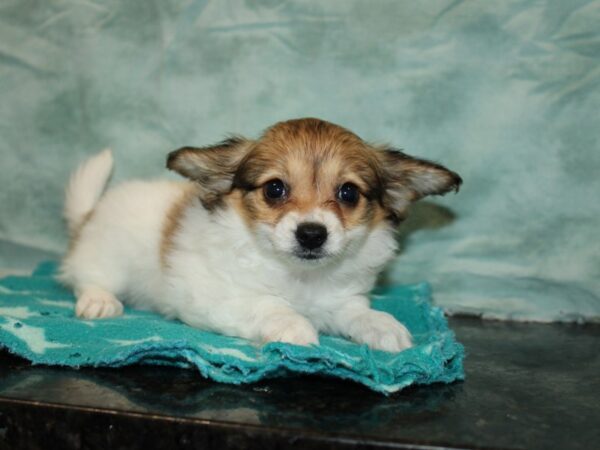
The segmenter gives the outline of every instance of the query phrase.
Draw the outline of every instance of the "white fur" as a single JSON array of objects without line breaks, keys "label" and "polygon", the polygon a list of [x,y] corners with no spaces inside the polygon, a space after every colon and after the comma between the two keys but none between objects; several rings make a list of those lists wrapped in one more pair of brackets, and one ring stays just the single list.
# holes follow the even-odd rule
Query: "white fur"
[{"label": "white fur", "polygon": [[[325,226],[328,232],[328,237],[322,248],[325,255],[331,257],[341,254],[349,244],[352,238],[358,238],[358,235],[366,235],[367,231],[363,226],[351,233],[344,233],[343,227],[336,215],[332,212],[319,208],[317,208],[307,214],[300,214],[296,212],[291,212],[287,214],[280,220],[276,226],[272,228],[264,224],[258,227],[258,232],[262,240],[270,243],[274,251],[281,254],[285,257],[294,252],[298,245],[297,241],[295,237],[295,232],[299,224],[306,222],[319,223]],[[325,257],[322,262],[328,261]]]},{"label": "white fur", "polygon": [[[274,227],[263,225],[248,227],[232,207],[208,212],[196,198],[185,211],[174,238],[164,266],[160,263],[160,245],[167,212],[184,193],[187,182],[156,181],[152,182],[131,181],[110,190],[100,199],[89,219],[79,231],[78,240],[62,263],[60,280],[75,288],[77,299],[76,315],[85,318],[100,318],[121,314],[122,306],[115,296],[134,307],[153,310],[172,318],[177,318],[192,326],[262,342],[279,341],[302,345],[318,344],[318,331],[345,336],[376,349],[397,352],[411,346],[411,337],[407,329],[389,314],[371,310],[367,295],[383,265],[393,257],[396,247],[392,229],[384,223],[370,231],[362,226],[346,233],[334,214],[318,209],[303,217],[291,212]],[[306,220],[322,222],[330,232],[326,246],[327,257],[312,261],[300,260],[292,255],[296,224]],[[83,169],[94,179],[106,179],[106,164],[92,158],[77,171],[69,186],[69,192],[90,191],[67,197],[72,211],[85,210],[98,190],[97,184],[80,181]]]},{"label": "white fur", "polygon": [[67,222],[70,232],[73,232],[79,228],[88,214],[90,214],[103,192],[112,172],[113,162],[112,153],[110,149],[106,149],[84,162],[72,175],[66,189],[65,194],[64,216]]}]

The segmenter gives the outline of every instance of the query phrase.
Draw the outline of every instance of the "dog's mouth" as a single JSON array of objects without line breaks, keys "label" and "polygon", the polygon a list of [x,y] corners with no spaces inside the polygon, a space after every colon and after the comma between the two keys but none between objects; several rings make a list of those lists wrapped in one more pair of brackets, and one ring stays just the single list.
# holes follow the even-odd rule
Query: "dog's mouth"
[{"label": "dog's mouth", "polygon": [[329,255],[321,249],[307,249],[301,248],[294,251],[294,255],[299,259],[309,261],[313,261],[322,259]]}]

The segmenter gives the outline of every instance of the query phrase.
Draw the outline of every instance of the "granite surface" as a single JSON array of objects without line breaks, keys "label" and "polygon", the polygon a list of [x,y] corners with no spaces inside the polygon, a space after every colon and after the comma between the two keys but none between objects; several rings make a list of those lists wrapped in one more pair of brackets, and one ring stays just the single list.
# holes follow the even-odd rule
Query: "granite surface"
[{"label": "granite surface", "polygon": [[213,448],[218,449],[241,448],[389,448],[590,449],[600,447],[600,353],[600,325],[548,325],[493,322],[470,318],[451,318],[450,324],[467,348],[466,382],[410,389],[387,398],[352,383],[316,377],[299,377],[261,382],[250,386],[229,386],[206,381],[193,371],[161,367],[136,366],[120,369],[95,369],[75,370],[35,366],[5,353],[0,354],[0,448],[47,448],[50,442],[57,448],[124,448]]}]

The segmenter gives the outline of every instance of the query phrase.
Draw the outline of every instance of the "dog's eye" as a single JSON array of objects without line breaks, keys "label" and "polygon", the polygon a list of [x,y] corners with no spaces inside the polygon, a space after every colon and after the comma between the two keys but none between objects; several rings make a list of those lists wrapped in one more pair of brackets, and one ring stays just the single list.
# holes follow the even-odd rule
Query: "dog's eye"
[{"label": "dog's eye", "polygon": [[342,185],[339,189],[337,195],[338,199],[343,202],[349,205],[357,205],[359,198],[359,191],[357,186],[353,183],[347,182]]},{"label": "dog's eye", "polygon": [[275,179],[270,181],[265,184],[263,189],[266,199],[273,201],[274,200],[279,200],[285,197],[287,193],[286,187],[282,180]]}]

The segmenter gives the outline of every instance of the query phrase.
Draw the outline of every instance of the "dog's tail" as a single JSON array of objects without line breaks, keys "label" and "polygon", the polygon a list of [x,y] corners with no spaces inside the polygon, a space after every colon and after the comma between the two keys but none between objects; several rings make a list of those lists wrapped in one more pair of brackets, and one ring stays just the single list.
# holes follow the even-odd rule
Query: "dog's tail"
[{"label": "dog's tail", "polygon": [[66,189],[65,193],[64,216],[71,234],[76,233],[92,211],[100,198],[112,173],[113,163],[112,151],[109,149],[105,149],[82,163],[72,174]]}]

